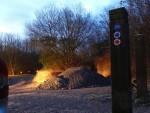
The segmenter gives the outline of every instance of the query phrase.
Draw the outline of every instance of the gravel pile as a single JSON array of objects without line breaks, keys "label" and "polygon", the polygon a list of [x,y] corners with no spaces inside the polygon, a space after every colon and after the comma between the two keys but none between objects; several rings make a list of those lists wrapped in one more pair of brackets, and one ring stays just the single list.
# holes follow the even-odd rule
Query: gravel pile
[{"label": "gravel pile", "polygon": [[39,85],[38,89],[71,89],[87,87],[102,86],[106,86],[110,85],[111,81],[111,79],[110,78],[106,78],[101,75],[100,75],[97,73],[87,68],[81,67],[72,67],[74,68],[70,68],[65,71],[61,73],[57,76],[50,77],[50,79],[49,79],[43,83],[44,84]]},{"label": "gravel pile", "polygon": [[43,83],[39,85],[37,89],[61,89],[66,88],[68,83],[65,78],[57,76],[53,76],[51,77]]}]

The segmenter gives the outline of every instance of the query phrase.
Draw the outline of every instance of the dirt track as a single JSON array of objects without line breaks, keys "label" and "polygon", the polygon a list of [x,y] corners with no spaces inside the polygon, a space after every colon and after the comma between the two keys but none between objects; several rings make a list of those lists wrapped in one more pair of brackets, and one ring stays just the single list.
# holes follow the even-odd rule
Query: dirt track
[{"label": "dirt track", "polygon": [[[37,91],[32,88],[27,84],[22,81],[22,82],[19,83],[10,87],[9,104],[8,109],[9,107],[9,113],[111,113],[111,87],[107,87],[87,88],[80,89],[66,90],[45,90]],[[150,105],[144,105],[146,106],[140,105],[141,106],[133,105],[134,113],[150,113]]]},{"label": "dirt track", "polygon": [[[111,105],[110,101],[111,99],[109,94],[106,93],[110,92],[110,88],[86,88],[88,89],[72,90],[68,90],[70,91],[65,90],[61,91],[62,90],[56,91],[39,91],[24,93],[18,94],[20,93],[14,94],[11,91],[11,95],[9,97],[9,112],[12,113],[110,113],[111,109]],[[103,92],[103,94],[100,93]]]}]

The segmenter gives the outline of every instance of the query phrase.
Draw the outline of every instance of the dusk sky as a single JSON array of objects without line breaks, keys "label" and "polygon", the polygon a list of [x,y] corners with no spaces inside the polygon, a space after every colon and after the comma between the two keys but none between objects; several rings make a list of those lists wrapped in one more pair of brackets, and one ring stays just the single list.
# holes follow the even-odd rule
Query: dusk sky
[{"label": "dusk sky", "polygon": [[110,5],[114,5],[120,0],[0,0],[0,32],[4,32],[13,33],[21,35],[24,34],[25,27],[25,23],[31,22],[35,17],[35,14],[36,12],[49,4],[53,4],[57,6],[58,7],[71,7],[81,4],[83,8],[89,12],[94,14],[98,13],[99,10],[101,10],[106,7]]}]

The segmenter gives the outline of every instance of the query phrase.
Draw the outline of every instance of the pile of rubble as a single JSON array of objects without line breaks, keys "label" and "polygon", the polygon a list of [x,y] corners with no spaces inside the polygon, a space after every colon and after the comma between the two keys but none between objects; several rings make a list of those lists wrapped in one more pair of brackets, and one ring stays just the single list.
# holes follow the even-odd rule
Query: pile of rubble
[{"label": "pile of rubble", "polygon": [[43,83],[38,86],[38,89],[62,89],[67,88],[68,82],[66,79],[60,76],[53,76],[48,79]]},{"label": "pile of rubble", "polygon": [[38,88],[41,89],[72,89],[85,87],[98,86],[105,86],[110,85],[111,81],[111,79],[110,78],[106,78],[101,75],[100,75],[97,73],[87,68],[81,67],[72,67],[74,68],[70,68],[56,76],[50,77],[50,79],[47,79],[44,83],[40,84]]}]

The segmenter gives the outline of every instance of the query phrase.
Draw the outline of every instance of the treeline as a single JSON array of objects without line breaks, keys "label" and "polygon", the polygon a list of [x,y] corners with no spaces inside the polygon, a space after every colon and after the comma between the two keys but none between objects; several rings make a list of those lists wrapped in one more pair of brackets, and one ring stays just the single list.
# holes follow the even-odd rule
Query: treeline
[{"label": "treeline", "polygon": [[[9,68],[10,74],[15,74],[22,73],[33,72],[43,66],[46,68],[63,69],[74,66],[82,66],[80,65],[88,66],[95,69],[95,59],[100,58],[105,58],[102,56],[106,56],[106,53],[109,53],[109,19],[108,15],[109,7],[106,12],[105,10],[96,16],[94,16],[86,12],[82,7],[74,9],[67,8],[59,9],[51,5],[49,7],[45,7],[36,14],[36,18],[30,23],[27,23],[26,27],[27,39],[22,40],[17,36],[9,34],[2,34],[0,39],[0,56],[6,61]],[[150,25],[150,0],[123,0],[120,5],[124,5],[127,9],[129,13],[130,33],[131,45],[133,57],[135,53],[135,39],[137,38],[138,34],[142,34],[145,40],[147,49],[147,57],[148,63],[150,60],[149,58],[150,54],[150,31],[149,33]],[[104,65],[102,63],[104,60],[98,60],[100,65]],[[108,58],[106,61],[111,62]]]},{"label": "treeline", "polygon": [[68,8],[60,9],[50,6],[51,7],[46,7],[41,11],[37,14],[36,18],[33,22],[26,24],[27,37],[29,38],[22,39],[18,36],[11,34],[1,34],[0,41],[0,53],[1,51],[0,57],[6,61],[9,70],[9,74],[33,73],[38,69],[43,68],[41,67],[61,70],[65,70],[67,68],[75,66],[87,66],[95,70],[95,57],[103,55],[103,51],[108,44],[108,34],[106,33],[108,29],[104,29],[104,22],[102,18],[95,18],[88,13],[86,13],[81,7],[75,11]]},{"label": "treeline", "polygon": [[36,52],[32,45],[31,40],[27,39],[23,40],[20,39],[20,37],[13,34],[7,34],[1,33],[0,36],[0,58],[1,58],[7,63],[8,69],[10,75],[18,74],[29,73],[35,73],[36,70],[42,67],[42,65],[39,61],[39,53]]},{"label": "treeline", "polygon": [[[147,66],[148,72],[150,76],[150,31],[149,33],[150,29],[150,0],[124,0],[124,4],[123,5],[128,9],[129,15],[130,34],[131,44],[132,51],[131,52],[132,54],[131,57],[132,55],[133,67],[135,63],[135,56],[136,40],[139,38],[143,38],[145,43],[146,50]],[[134,66],[133,68],[135,68]]]}]

